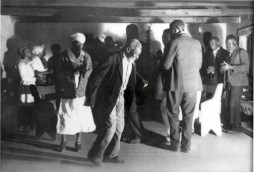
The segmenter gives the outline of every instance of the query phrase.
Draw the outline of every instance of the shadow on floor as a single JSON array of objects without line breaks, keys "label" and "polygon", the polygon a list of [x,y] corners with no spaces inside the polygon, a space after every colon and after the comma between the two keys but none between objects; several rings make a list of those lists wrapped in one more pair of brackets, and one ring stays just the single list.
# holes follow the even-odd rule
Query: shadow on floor
[{"label": "shadow on floor", "polygon": [[154,147],[161,149],[168,150],[170,150],[170,145],[168,145],[164,143],[165,141],[165,136],[159,134],[149,130],[146,130],[145,136],[143,140],[142,141],[143,144]]},{"label": "shadow on floor", "polygon": [[[17,132],[19,133],[13,133],[15,132],[11,133],[10,133],[8,137],[4,138],[3,140],[10,142],[26,144],[30,145],[37,148],[47,149],[60,152],[60,150],[59,146],[55,144],[51,144],[43,142],[42,141],[42,140],[46,140],[53,141],[49,139],[38,139],[36,136],[28,134]],[[72,149],[70,148],[68,149],[72,151]]]},{"label": "shadow on floor", "polygon": [[91,164],[84,164],[86,163],[90,163],[90,162],[87,158],[71,156],[63,154],[59,154],[44,152],[33,150],[24,149],[20,148],[8,147],[9,146],[5,147],[2,147],[2,158],[9,159],[32,161],[53,162],[55,161],[59,162],[60,161],[62,163],[67,164],[87,166],[94,166]]}]

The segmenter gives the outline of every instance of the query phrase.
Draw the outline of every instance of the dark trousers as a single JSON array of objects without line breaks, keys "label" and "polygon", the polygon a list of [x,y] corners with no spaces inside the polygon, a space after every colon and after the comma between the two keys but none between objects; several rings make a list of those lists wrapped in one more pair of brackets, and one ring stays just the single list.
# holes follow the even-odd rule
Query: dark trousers
[{"label": "dark trousers", "polygon": [[22,126],[26,127],[30,127],[32,128],[34,124],[34,114],[32,112],[32,107],[28,106],[22,106],[18,107],[18,112],[17,110],[18,115],[17,118],[18,128]]},{"label": "dark trousers", "polygon": [[170,133],[171,144],[175,146],[180,144],[180,140],[179,123],[180,123],[179,118],[179,107],[181,107],[182,111],[183,121],[182,132],[181,147],[185,149],[189,149],[191,144],[192,128],[192,121],[196,102],[196,98],[197,92],[179,92],[169,91],[167,94],[167,106],[169,113]]},{"label": "dark trousers", "polygon": [[134,97],[132,101],[132,103],[129,109],[126,109],[125,122],[125,126],[124,130],[123,135],[124,138],[128,138],[131,139],[136,137],[140,137],[142,136],[142,132],[144,129],[144,128],[140,120],[139,115],[137,110],[136,97]]},{"label": "dark trousers", "polygon": [[243,89],[243,87],[241,86],[233,86],[229,84],[228,84],[227,88],[228,104],[228,112],[226,116],[227,125],[231,128],[238,130],[242,129],[241,128],[241,122],[240,105],[241,97]]}]

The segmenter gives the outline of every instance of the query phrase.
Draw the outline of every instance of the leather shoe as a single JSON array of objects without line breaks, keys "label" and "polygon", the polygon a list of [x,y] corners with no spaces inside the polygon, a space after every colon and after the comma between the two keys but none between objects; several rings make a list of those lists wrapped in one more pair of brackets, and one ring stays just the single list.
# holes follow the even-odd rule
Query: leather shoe
[{"label": "leather shoe", "polygon": [[178,145],[171,144],[170,146],[170,150],[176,152],[178,152],[180,149],[179,145],[177,144]]},{"label": "leather shoe", "polygon": [[231,130],[226,130],[223,132],[230,134],[237,134],[242,132],[239,130],[233,129]]},{"label": "leather shoe", "polygon": [[81,152],[81,143],[77,142],[75,144],[75,148],[77,152]]},{"label": "leather shoe", "polygon": [[142,142],[141,141],[141,137],[138,136],[133,139],[129,141],[129,143],[134,144]]},{"label": "leather shoe", "polygon": [[104,157],[103,162],[108,163],[120,163],[118,164],[124,163],[124,160],[119,158],[119,156],[114,156],[116,157],[110,158],[106,157],[108,158]]},{"label": "leather shoe", "polygon": [[181,151],[181,152],[186,153],[188,153],[190,150],[190,148],[183,148],[182,146]]},{"label": "leather shoe", "polygon": [[60,150],[61,152],[65,152],[66,150],[66,141],[64,141],[62,140],[60,144]]},{"label": "leather shoe", "polygon": [[102,158],[98,158],[94,157],[88,155],[88,158],[94,165],[98,166],[102,166],[103,165],[101,159]]}]

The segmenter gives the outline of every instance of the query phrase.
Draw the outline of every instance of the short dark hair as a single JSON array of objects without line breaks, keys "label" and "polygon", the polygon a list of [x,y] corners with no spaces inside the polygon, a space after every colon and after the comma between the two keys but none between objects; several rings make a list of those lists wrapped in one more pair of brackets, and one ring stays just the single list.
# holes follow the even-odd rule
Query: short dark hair
[{"label": "short dark hair", "polygon": [[217,37],[211,37],[209,41],[216,40],[218,42],[219,42],[219,38]]},{"label": "short dark hair", "polygon": [[235,42],[234,46],[235,45],[237,45],[238,41],[237,43],[237,39],[236,36],[235,36],[231,34],[232,35],[228,35],[226,38],[226,41],[230,40],[234,40]]},{"label": "short dark hair", "polygon": [[61,50],[61,45],[57,43],[51,45],[51,50],[53,51],[60,52]]},{"label": "short dark hair", "polygon": [[228,35],[226,38],[226,42],[228,40],[233,40],[237,41],[237,39],[234,35],[230,34],[232,35]]},{"label": "short dark hair", "polygon": [[24,53],[26,49],[27,51],[27,49],[31,51],[31,49],[27,46],[23,46],[19,48],[18,51],[18,56],[22,59],[23,59],[25,54]]},{"label": "short dark hair", "polygon": [[172,34],[170,28],[168,28],[164,30],[163,33],[168,34]]},{"label": "short dark hair", "polygon": [[126,28],[127,39],[138,39],[139,37],[139,30],[137,25],[133,24],[129,24]]}]

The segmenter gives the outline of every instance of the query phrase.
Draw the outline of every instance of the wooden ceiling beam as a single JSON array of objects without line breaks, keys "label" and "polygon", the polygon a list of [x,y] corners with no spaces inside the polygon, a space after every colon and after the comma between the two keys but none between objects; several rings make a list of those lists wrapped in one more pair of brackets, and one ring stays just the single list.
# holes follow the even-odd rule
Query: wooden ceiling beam
[{"label": "wooden ceiling beam", "polygon": [[254,11],[251,9],[181,9],[163,10],[158,10],[156,9],[152,10],[148,10],[142,9],[137,11],[140,13],[140,16],[224,16],[249,15],[253,15],[254,13]]},{"label": "wooden ceiling beam", "polygon": [[207,2],[203,0],[194,0],[196,1],[188,0],[180,0],[176,1],[176,0],[171,1],[151,0],[120,0],[122,1],[116,0],[53,0],[55,1],[49,0],[42,0],[44,1],[38,0],[2,0],[2,6],[5,7],[61,7],[100,7],[123,8],[159,8],[186,7],[209,6],[214,6],[219,7],[223,6],[242,7],[254,7],[254,2],[250,0],[215,0]]},{"label": "wooden ceiling beam", "polygon": [[189,17],[198,16],[207,17],[228,16],[232,16],[253,15],[254,11],[251,9],[163,9],[165,10],[157,9],[117,9],[111,8],[89,7],[68,7],[64,8],[59,8],[55,9],[51,8],[2,8],[2,15],[9,15],[13,16],[22,15],[46,16],[50,16],[55,14],[59,16],[65,17],[78,15],[82,17],[83,16],[110,16],[131,17],[163,17],[167,16],[172,17]]},{"label": "wooden ceiling beam", "polygon": [[70,16],[69,18],[47,17],[23,17],[21,16],[16,19],[20,22],[26,22],[31,23],[29,22],[36,23],[44,23],[42,22],[51,23],[51,22],[58,23],[170,23],[174,20],[178,19],[182,20],[187,23],[240,23],[241,19],[240,17],[102,17],[104,16],[96,17],[90,17]]},{"label": "wooden ceiling beam", "polygon": [[1,14],[3,15],[20,16],[51,16],[55,15],[58,11],[57,9],[41,8],[2,8],[1,10]]}]

